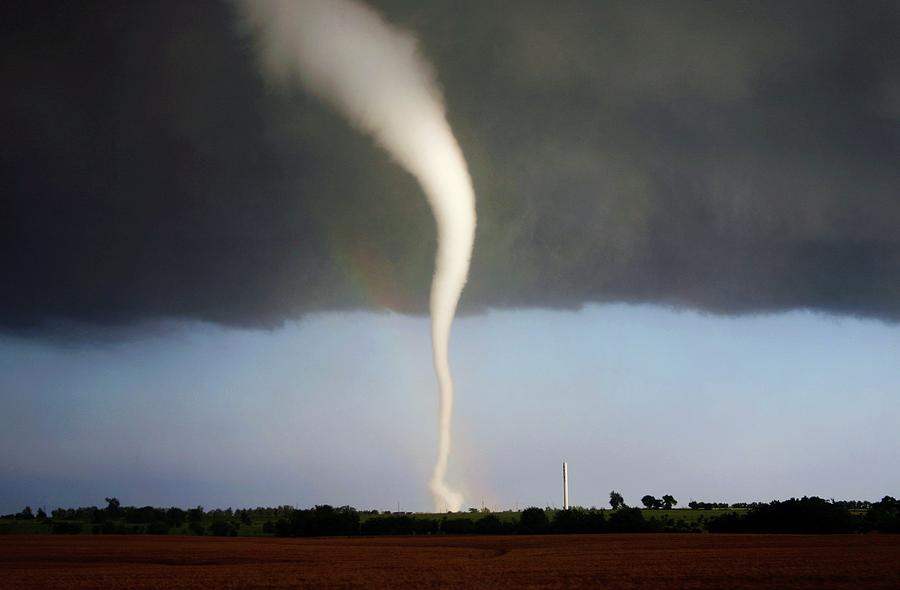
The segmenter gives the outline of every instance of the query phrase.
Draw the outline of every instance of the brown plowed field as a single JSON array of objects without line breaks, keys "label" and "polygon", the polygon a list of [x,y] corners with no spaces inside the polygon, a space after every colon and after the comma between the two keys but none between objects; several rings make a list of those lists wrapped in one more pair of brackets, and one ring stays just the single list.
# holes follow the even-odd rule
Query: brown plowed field
[{"label": "brown plowed field", "polygon": [[303,539],[122,536],[0,536],[0,588],[136,588],[351,588],[540,588],[665,589],[786,588],[849,589],[900,588],[900,535],[715,535],[644,534],[633,535],[458,537],[403,537]]}]

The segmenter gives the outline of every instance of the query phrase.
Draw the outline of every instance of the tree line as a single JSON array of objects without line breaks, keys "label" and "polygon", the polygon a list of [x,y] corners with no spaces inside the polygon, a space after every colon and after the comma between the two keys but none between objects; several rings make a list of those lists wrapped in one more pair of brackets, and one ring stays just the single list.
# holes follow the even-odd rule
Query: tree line
[{"label": "tree line", "polygon": [[482,534],[486,535],[507,534],[668,532],[691,532],[691,524],[683,519],[673,519],[669,517],[645,519],[641,509],[624,506],[614,510],[574,507],[567,510],[548,510],[538,507],[525,508],[516,518],[501,518],[495,514],[474,513],[477,517],[447,515],[437,518],[428,515],[388,514],[372,516],[361,522],[358,512],[350,506],[336,507],[322,505],[309,509],[297,510],[276,522],[266,524],[264,530],[278,536],[377,535]]},{"label": "tree line", "polygon": [[41,507],[35,512],[27,505],[21,512],[2,516],[0,520],[36,521],[48,525],[51,533],[60,534],[92,533],[97,534],[169,534],[174,531],[194,535],[237,536],[242,525],[250,525],[257,518],[278,518],[293,507],[242,509],[216,509],[207,511],[201,506],[185,509],[174,507],[168,508],[123,506],[116,497],[107,497],[105,509],[97,507],[61,508],[54,509],[49,517]]},{"label": "tree line", "polygon": [[[627,506],[619,493],[610,492],[610,509],[572,507],[568,511],[528,507],[520,513],[497,514],[488,512],[440,515],[360,511],[348,506],[321,505],[306,509],[285,506],[270,508],[204,510],[202,506],[188,509],[122,506],[117,498],[106,498],[107,507],[57,508],[48,516],[44,510],[26,507],[20,512],[3,516],[0,520],[31,521],[49,526],[49,532],[60,534],[179,534],[229,536],[241,534],[261,534],[285,537],[343,535],[531,534],[675,532],[744,533],[842,533],[875,531],[900,534],[900,501],[888,496],[877,502],[868,502],[864,513],[857,502],[826,500],[816,497],[747,504],[739,510],[729,510],[714,503],[701,503],[719,509],[713,516],[684,517],[693,511],[655,512],[676,506],[677,502],[669,493],[658,499],[648,494],[641,499],[645,509]],[[0,524],[0,533],[15,530]]]},{"label": "tree line", "polygon": [[844,504],[829,501],[816,497],[793,498],[785,501],[776,501],[766,504],[758,504],[743,513],[732,512],[720,515],[706,522],[710,533],[808,533],[812,534],[866,532],[875,531],[887,533],[900,533],[900,501],[886,495],[881,501],[872,504],[864,514],[855,514]]}]

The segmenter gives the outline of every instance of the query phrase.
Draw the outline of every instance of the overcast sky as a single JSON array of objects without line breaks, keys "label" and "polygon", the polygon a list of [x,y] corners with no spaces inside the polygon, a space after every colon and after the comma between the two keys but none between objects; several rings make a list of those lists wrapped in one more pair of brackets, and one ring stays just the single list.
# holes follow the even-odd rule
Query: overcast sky
[{"label": "overcast sky", "polygon": [[[443,87],[448,116],[473,174],[479,219],[472,270],[450,349],[459,392],[450,480],[465,485],[471,505],[559,504],[559,461],[570,461],[573,502],[600,505],[613,487],[635,503],[643,493],[728,502],[805,494],[872,499],[899,492],[900,313],[900,10],[895,2],[506,2],[386,0],[372,3],[392,22],[415,32]],[[435,450],[436,388],[431,371],[426,312],[434,252],[434,223],[419,186],[386,155],[312,96],[266,85],[230,4],[218,2],[13,2],[0,9],[3,91],[0,106],[0,512],[30,504],[92,504],[117,494],[124,503],[229,505],[349,503],[362,507],[427,509],[426,482]]]}]

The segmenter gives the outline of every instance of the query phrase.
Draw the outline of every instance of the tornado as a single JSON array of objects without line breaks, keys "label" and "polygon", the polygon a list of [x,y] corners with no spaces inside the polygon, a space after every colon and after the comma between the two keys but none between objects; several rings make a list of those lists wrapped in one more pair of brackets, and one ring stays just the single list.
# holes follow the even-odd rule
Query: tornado
[{"label": "tornado", "polygon": [[430,485],[435,510],[460,510],[464,496],[447,483],[446,478],[451,448],[451,429],[454,389],[448,356],[449,337],[458,302],[467,279],[476,227],[475,195],[464,157],[447,121],[444,102],[432,67],[421,53],[414,35],[387,22],[375,9],[354,0],[234,0],[239,17],[255,41],[260,66],[268,82],[278,85],[298,84],[336,110],[361,132],[369,135],[404,168],[415,177],[425,193],[437,225],[437,249],[430,298],[431,330],[433,361],[439,389],[438,444]]}]

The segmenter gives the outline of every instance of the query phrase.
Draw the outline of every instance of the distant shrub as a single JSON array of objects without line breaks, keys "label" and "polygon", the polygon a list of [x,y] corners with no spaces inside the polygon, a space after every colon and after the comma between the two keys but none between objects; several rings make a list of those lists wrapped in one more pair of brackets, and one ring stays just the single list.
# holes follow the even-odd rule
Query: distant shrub
[{"label": "distant shrub", "polygon": [[804,498],[799,500],[793,499],[783,502],[776,502],[750,509],[746,516],[752,532],[819,533],[847,533],[855,531],[858,527],[858,523],[848,509],[832,504],[818,497]]},{"label": "distant shrub", "polygon": [[106,521],[100,524],[94,525],[92,532],[94,534],[112,535],[133,534],[140,534],[144,532],[144,527],[138,526],[129,526],[111,521]]},{"label": "distant shrub", "polygon": [[285,537],[292,536],[292,530],[290,521],[286,518],[280,518],[274,523],[273,527],[273,531],[275,535],[281,537]]},{"label": "distant shrub", "polygon": [[746,524],[743,515],[736,512],[728,512],[710,518],[706,523],[707,530],[712,533],[726,533],[745,532]]},{"label": "distant shrub", "polygon": [[206,529],[204,525],[201,522],[193,521],[188,524],[188,529],[191,534],[199,536],[205,535]]},{"label": "distant shrub", "polygon": [[519,533],[526,534],[541,534],[549,531],[549,521],[544,510],[537,507],[529,507],[522,511],[517,529]]},{"label": "distant shrub", "polygon": [[447,534],[473,534],[475,531],[475,522],[468,518],[450,518],[444,517],[441,522],[441,530]]},{"label": "distant shrub", "polygon": [[372,517],[365,521],[361,525],[361,533],[365,535],[410,535],[414,533],[415,529],[415,520],[412,516],[400,515],[387,515],[389,516]]},{"label": "distant shrub", "polygon": [[209,529],[211,535],[216,536],[226,536],[233,537],[237,536],[239,528],[239,524],[225,520],[216,520],[210,524]]},{"label": "distant shrub", "polygon": [[504,527],[502,521],[496,516],[492,514],[489,514],[475,521],[473,529],[476,534],[500,534],[504,532]]},{"label": "distant shrub", "polygon": [[172,525],[164,521],[158,521],[149,524],[146,528],[146,533],[152,535],[167,535]]},{"label": "distant shrub", "polygon": [[204,510],[202,506],[198,506],[195,508],[189,509],[187,512],[187,520],[193,522],[199,522],[203,520]]},{"label": "distant shrub", "polygon": [[641,509],[634,507],[624,507],[613,511],[606,523],[606,530],[615,533],[647,532],[648,526],[643,516]]},{"label": "distant shrub", "polygon": [[667,514],[665,514],[660,517],[652,516],[645,521],[645,532],[675,532],[679,533],[694,532],[702,532],[698,523],[691,523],[680,517],[676,519]]},{"label": "distant shrub", "polygon": [[89,507],[80,510],[80,512],[86,512],[89,521],[93,524],[101,525],[108,520],[106,512],[96,507]]},{"label": "distant shrub", "polygon": [[434,534],[440,531],[440,524],[436,519],[418,518],[408,515],[398,515],[373,516],[362,523],[360,529],[361,533],[365,535],[409,535]]},{"label": "distant shrub", "polygon": [[176,507],[170,507],[165,512],[165,520],[169,523],[174,527],[181,527],[184,522],[186,518],[186,514],[184,510]]},{"label": "distant shrub", "polygon": [[440,532],[440,523],[437,519],[423,518],[415,518],[415,529],[414,534],[436,534]]},{"label": "distant shrub", "polygon": [[80,534],[83,529],[83,524],[80,522],[68,522],[63,521],[59,522],[53,522],[51,525],[51,534]]},{"label": "distant shrub", "polygon": [[[729,504],[724,502],[720,503],[712,502],[707,502],[689,501],[688,507],[695,510],[725,509],[729,508]],[[730,505],[733,508],[745,508],[749,507],[749,504],[745,503],[738,503]]]},{"label": "distant shrub", "polygon": [[341,535],[357,535],[360,531],[359,516],[356,510],[349,506],[345,506],[336,508],[329,505],[321,505],[309,510],[296,510],[292,512],[285,518],[279,519],[275,526],[275,534],[279,536],[318,536]]},{"label": "distant shrub", "polygon": [[124,512],[124,521],[130,524],[138,524],[158,522],[166,520],[166,511],[149,506],[139,507],[130,507],[122,508],[117,505],[116,512]]},{"label": "distant shrub", "polygon": [[853,532],[859,529],[860,523],[845,507],[831,503],[819,497],[804,497],[800,499],[793,498],[786,501],[774,501],[768,504],[759,504],[749,509],[745,514],[729,513],[709,519],[706,526],[710,532],[754,533],[799,533],[820,534]]},{"label": "distant shrub", "polygon": [[881,501],[873,504],[864,517],[863,523],[866,530],[874,530],[886,533],[900,533],[900,500],[897,500],[890,496],[885,496]]},{"label": "distant shrub", "polygon": [[566,534],[569,533],[597,533],[604,532],[606,528],[606,520],[603,511],[594,508],[588,509],[576,507],[566,510],[560,510],[555,513],[551,528],[553,532]]}]

